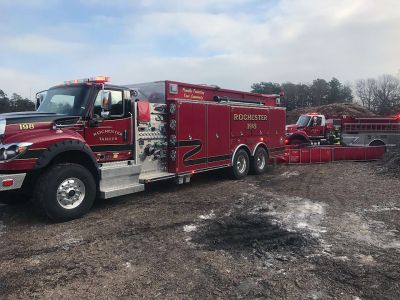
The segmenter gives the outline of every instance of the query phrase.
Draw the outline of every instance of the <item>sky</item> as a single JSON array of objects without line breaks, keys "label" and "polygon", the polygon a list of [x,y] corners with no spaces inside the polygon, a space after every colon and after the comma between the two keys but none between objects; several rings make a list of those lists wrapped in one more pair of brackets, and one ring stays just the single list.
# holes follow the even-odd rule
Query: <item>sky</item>
[{"label": "sky", "polygon": [[385,73],[400,76],[400,1],[394,0],[159,0],[0,0],[0,88],[9,94],[16,92],[25,97],[32,97],[37,92],[64,81],[100,75],[111,76],[114,84],[127,84],[168,79],[192,83],[213,84],[232,89],[250,91],[251,84],[260,81],[307,83],[317,78],[329,79],[336,77],[343,82],[351,83],[360,78],[375,77]]}]

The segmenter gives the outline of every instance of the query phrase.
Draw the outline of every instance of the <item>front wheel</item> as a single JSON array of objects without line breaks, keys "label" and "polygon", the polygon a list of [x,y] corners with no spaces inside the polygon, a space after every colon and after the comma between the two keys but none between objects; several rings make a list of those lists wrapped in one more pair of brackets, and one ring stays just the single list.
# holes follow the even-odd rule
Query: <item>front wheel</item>
[{"label": "front wheel", "polygon": [[231,168],[231,178],[235,179],[239,179],[243,178],[248,174],[249,170],[249,156],[247,152],[243,149],[239,149],[236,153],[233,160],[233,164]]},{"label": "front wheel", "polygon": [[68,163],[54,165],[39,178],[35,194],[35,199],[44,210],[48,217],[55,221],[65,221],[75,219],[80,217],[89,211],[94,202],[96,194],[96,184],[92,174],[87,169],[80,165]]},{"label": "front wheel", "polygon": [[268,154],[266,150],[264,148],[260,147],[256,149],[252,162],[252,169],[255,174],[258,175],[265,173],[267,169],[268,159]]}]

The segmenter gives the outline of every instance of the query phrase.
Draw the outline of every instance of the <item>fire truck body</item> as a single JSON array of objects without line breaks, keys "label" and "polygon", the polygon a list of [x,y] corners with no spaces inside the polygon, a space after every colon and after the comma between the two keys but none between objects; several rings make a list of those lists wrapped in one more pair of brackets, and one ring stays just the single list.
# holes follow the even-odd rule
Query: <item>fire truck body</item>
[{"label": "fire truck body", "polygon": [[246,176],[251,166],[255,173],[263,173],[269,160],[284,154],[284,139],[285,109],[276,106],[279,95],[264,95],[227,90],[212,86],[194,85],[170,81],[117,86],[107,84],[105,78],[71,82],[48,90],[36,112],[6,114],[0,115],[0,198],[10,197],[10,191],[21,190],[33,194],[50,218],[57,220],[66,220],[78,217],[88,211],[97,195],[104,199],[143,191],[146,183],[157,180],[173,178],[179,183],[188,182],[194,173],[230,166],[233,177],[240,178]]},{"label": "fire truck body", "polygon": [[327,116],[316,113],[311,113],[300,116],[296,124],[286,126],[287,144],[341,144],[347,146],[390,146],[400,144],[400,116],[386,117],[356,117],[344,115],[342,116]]},{"label": "fire truck body", "polygon": [[371,146],[393,146],[400,145],[400,116],[384,117],[357,117],[343,116],[342,121],[342,140],[345,145],[354,146],[366,145]]}]

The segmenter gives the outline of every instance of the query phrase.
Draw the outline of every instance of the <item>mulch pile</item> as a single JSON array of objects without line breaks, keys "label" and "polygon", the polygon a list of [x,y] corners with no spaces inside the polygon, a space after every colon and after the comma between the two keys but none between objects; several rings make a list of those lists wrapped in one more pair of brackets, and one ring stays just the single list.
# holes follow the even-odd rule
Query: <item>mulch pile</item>
[{"label": "mulch pile", "polygon": [[378,168],[377,168],[379,173],[384,174],[392,175],[400,177],[400,146],[396,148],[398,149],[392,149],[383,156],[381,160],[377,162]]},{"label": "mulch pile", "polygon": [[294,124],[297,120],[300,115],[311,112],[317,112],[321,114],[328,115],[341,115],[364,116],[375,116],[372,112],[361,106],[357,104],[349,103],[336,103],[332,104],[315,107],[310,107],[300,108],[290,111],[288,111],[286,116],[287,118],[287,124]]}]

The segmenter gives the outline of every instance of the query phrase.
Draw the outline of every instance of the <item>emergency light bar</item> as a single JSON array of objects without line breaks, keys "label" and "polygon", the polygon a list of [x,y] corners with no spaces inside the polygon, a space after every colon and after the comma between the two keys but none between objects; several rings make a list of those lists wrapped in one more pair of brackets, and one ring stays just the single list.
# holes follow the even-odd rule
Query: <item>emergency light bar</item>
[{"label": "emergency light bar", "polygon": [[77,79],[68,81],[64,81],[64,84],[70,84],[87,83],[103,83],[111,81],[111,77],[105,76],[96,76],[94,77],[87,78],[81,79]]}]

